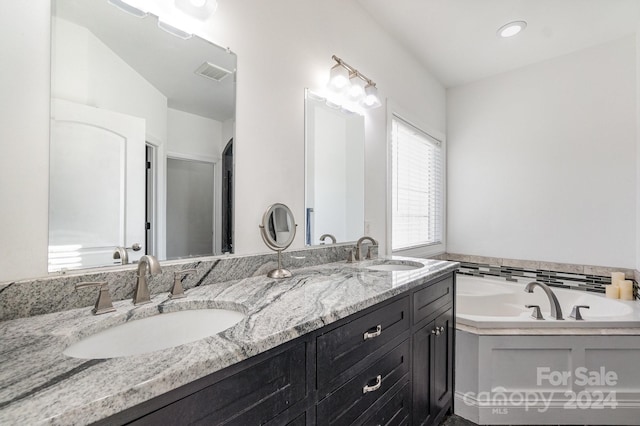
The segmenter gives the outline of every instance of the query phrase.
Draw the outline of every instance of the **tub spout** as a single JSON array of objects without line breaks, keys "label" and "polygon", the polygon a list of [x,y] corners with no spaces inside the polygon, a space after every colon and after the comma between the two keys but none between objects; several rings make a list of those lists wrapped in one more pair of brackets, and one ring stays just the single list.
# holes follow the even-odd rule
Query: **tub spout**
[{"label": "tub spout", "polygon": [[540,282],[534,281],[527,284],[524,290],[529,293],[533,293],[535,287],[537,286],[543,289],[549,300],[550,304],[551,311],[551,315],[554,319],[559,320],[563,320],[562,311],[560,305],[556,296],[548,285]]}]

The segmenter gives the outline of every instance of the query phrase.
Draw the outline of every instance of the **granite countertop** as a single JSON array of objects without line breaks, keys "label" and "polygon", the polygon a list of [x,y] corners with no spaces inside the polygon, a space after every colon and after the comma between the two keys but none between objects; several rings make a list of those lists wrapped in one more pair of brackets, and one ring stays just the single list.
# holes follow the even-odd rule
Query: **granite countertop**
[{"label": "granite countertop", "polygon": [[[107,417],[303,335],[452,271],[458,267],[458,262],[394,257],[392,259],[416,261],[425,264],[423,268],[407,271],[387,272],[366,270],[365,266],[381,262],[377,260],[351,263],[340,262],[293,270],[293,277],[279,281],[262,276],[205,285],[189,290],[185,299],[168,300],[166,292],[153,296],[150,304],[134,307],[130,300],[115,302],[116,312],[95,316],[91,314],[90,307],[7,321],[0,323],[0,424],[87,424]],[[87,360],[72,358],[62,354],[66,347],[86,336],[118,324],[163,312],[214,307],[234,309],[246,314],[244,319],[224,332],[190,343],[146,354],[119,358]]]}]

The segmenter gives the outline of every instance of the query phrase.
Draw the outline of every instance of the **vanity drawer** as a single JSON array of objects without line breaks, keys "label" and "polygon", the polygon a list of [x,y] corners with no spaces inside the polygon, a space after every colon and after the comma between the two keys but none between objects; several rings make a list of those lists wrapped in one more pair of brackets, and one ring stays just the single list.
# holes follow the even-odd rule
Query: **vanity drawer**
[{"label": "vanity drawer", "polygon": [[413,323],[416,324],[424,320],[430,320],[436,317],[440,310],[453,302],[453,276],[448,277],[415,292],[413,298]]},{"label": "vanity drawer", "polygon": [[351,424],[360,417],[365,417],[367,412],[376,401],[383,397],[402,379],[407,379],[406,375],[409,370],[409,339],[404,342],[384,355],[373,364],[358,374],[319,403],[317,407],[316,417],[318,425],[338,424],[342,425]]},{"label": "vanity drawer", "polygon": [[361,424],[364,426],[392,426],[409,425],[411,407],[410,409],[411,399],[410,386],[408,381],[402,384],[402,388],[396,393],[369,417]]},{"label": "vanity drawer", "polygon": [[306,388],[306,344],[301,344],[224,379],[154,412],[138,420],[132,424],[156,425],[161,424],[244,425],[265,423],[287,409],[296,402],[305,398]]},{"label": "vanity drawer", "polygon": [[356,364],[369,356],[375,351],[399,336],[405,331],[409,329],[409,298],[405,297],[396,301],[381,307],[365,315],[326,333],[317,338],[317,376],[318,388],[326,390],[329,384],[333,386],[332,381]]}]

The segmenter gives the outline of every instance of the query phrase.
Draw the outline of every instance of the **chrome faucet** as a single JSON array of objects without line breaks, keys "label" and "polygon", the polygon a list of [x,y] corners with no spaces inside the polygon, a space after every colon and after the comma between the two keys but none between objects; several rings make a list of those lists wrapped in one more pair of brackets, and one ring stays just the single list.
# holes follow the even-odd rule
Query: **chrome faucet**
[{"label": "chrome faucet", "polygon": [[524,290],[529,293],[533,293],[535,287],[537,286],[543,289],[549,299],[551,311],[551,316],[557,320],[563,320],[562,311],[560,305],[556,296],[548,285],[544,283],[535,281],[527,284]]},{"label": "chrome faucet", "polygon": [[147,266],[149,271],[150,276],[161,272],[161,268],[159,263],[155,257],[151,255],[143,255],[139,260],[136,286],[133,298],[133,305],[139,305],[151,302],[150,301],[150,294],[146,278]]},{"label": "chrome faucet", "polygon": [[325,244],[325,239],[327,238],[331,239],[333,245],[334,244],[336,243],[336,237],[331,234],[323,234],[319,239],[321,242],[321,244]]},{"label": "chrome faucet", "polygon": [[113,255],[113,259],[121,259],[121,264],[125,265],[129,263],[128,254],[127,249],[123,247],[119,246],[115,248]]},{"label": "chrome faucet", "polygon": [[[357,241],[355,255],[355,260],[358,261],[362,260],[361,249],[362,243],[367,240],[371,242],[372,246],[378,246],[378,242],[374,239],[371,237],[367,236],[363,236]],[[369,247],[366,258],[371,260],[372,255],[371,251],[371,247]]]}]

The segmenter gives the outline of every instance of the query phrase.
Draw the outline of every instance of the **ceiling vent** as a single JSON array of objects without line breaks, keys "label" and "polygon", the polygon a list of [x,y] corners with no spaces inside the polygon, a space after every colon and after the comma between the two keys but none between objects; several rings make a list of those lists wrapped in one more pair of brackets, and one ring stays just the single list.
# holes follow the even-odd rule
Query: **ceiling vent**
[{"label": "ceiling vent", "polygon": [[219,82],[232,73],[231,71],[225,69],[215,65],[208,62],[204,62],[199,68],[195,70],[195,73],[209,79]]}]

